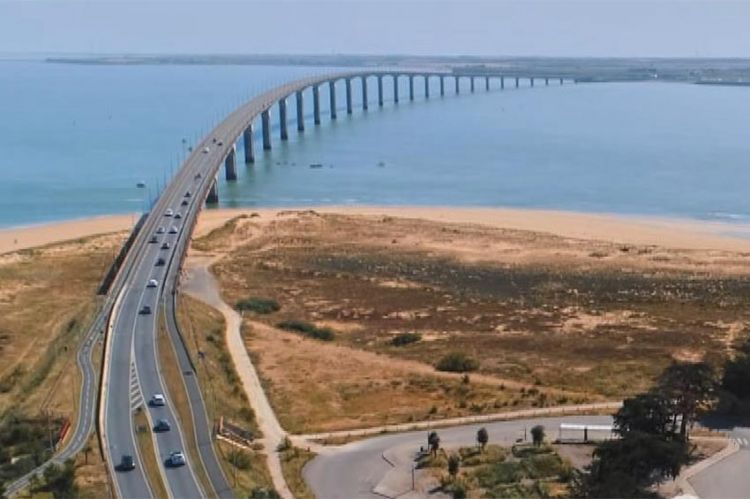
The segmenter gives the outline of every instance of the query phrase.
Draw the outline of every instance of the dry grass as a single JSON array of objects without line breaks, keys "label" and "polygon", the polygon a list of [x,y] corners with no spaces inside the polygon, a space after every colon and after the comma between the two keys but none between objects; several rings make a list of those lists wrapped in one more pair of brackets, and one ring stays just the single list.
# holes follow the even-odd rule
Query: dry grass
[{"label": "dry grass", "polygon": [[[178,319],[192,358],[196,360],[196,369],[210,420],[215,423],[222,417],[260,436],[254,413],[250,407],[226,347],[224,319],[218,311],[199,301],[184,295],[179,295]],[[231,453],[238,450],[228,444],[218,441],[217,450],[221,464],[237,495],[246,497],[254,489],[271,487],[271,479],[266,467],[265,456],[256,450],[247,450],[251,465],[245,469],[239,468],[231,463]]]},{"label": "dry grass", "polygon": [[523,408],[538,404],[538,394],[523,392],[519,389],[489,385],[472,381],[465,383],[460,376],[438,376],[427,370],[417,374],[410,363],[405,364],[381,355],[308,339],[270,327],[259,327],[245,327],[246,344],[258,369],[281,424],[288,432],[301,433],[373,426],[500,411],[504,408]]},{"label": "dry grass", "polygon": [[77,410],[79,374],[75,364],[75,356],[79,342],[99,304],[96,289],[117,248],[124,238],[123,234],[92,237],[4,255],[0,256],[0,391],[0,415],[11,407],[30,413],[46,410],[74,418]]},{"label": "dry grass", "polygon": [[157,498],[162,499],[168,498],[167,490],[163,481],[160,469],[161,464],[158,459],[151,433],[151,429],[148,419],[144,410],[140,409],[133,414],[134,427],[136,432],[136,438],[139,449],[139,453],[144,469],[145,474],[152,491]]},{"label": "dry grass", "polygon": [[[194,247],[222,257],[213,268],[228,304],[251,296],[272,299],[281,304],[281,311],[266,315],[247,314],[248,346],[284,425],[290,431],[342,428],[423,419],[436,405],[436,417],[469,413],[475,403],[477,412],[494,412],[531,405],[552,405],[618,398],[647,390],[663,368],[675,359],[702,359],[718,365],[725,358],[729,342],[746,334],[750,320],[745,304],[750,297],[750,260],[747,255],[721,251],[671,249],[564,238],[543,233],[409,219],[318,214],[308,211],[269,217],[233,219],[196,241]],[[479,370],[471,376],[478,393],[460,406],[456,387],[442,387],[447,382],[431,368],[443,355],[458,350],[479,361]],[[299,320],[337,331],[333,345],[295,338],[272,328],[283,320]],[[421,333],[422,340],[405,346],[392,346],[393,336],[408,332]],[[480,381],[492,389],[479,389]]]},{"label": "dry grass", "polygon": [[98,441],[96,435],[92,435],[81,453],[76,456],[76,483],[79,488],[79,494],[82,499],[90,498],[94,499],[113,498],[114,496],[107,470],[106,462],[102,458],[99,449]]},{"label": "dry grass", "polygon": [[282,451],[280,457],[282,468],[282,472],[289,488],[296,499],[315,499],[314,495],[303,478],[302,471],[305,465],[315,457],[315,453],[295,447]]},{"label": "dry grass", "polygon": [[159,322],[157,344],[160,371],[166,385],[172,407],[175,408],[187,447],[185,451],[193,465],[193,469],[203,490],[212,492],[213,488],[203,465],[197,447],[195,436],[194,425],[187,392],[184,384],[174,348],[167,332],[163,317],[161,317]]}]

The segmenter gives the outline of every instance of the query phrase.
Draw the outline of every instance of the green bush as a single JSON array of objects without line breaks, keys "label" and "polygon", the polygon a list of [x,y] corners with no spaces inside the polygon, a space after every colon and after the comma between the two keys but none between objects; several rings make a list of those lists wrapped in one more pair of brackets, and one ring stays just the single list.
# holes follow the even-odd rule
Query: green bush
[{"label": "green bush", "polygon": [[236,449],[230,451],[228,458],[231,464],[238,469],[243,470],[249,470],[251,467],[251,458],[248,452]]},{"label": "green bush", "polygon": [[287,321],[283,321],[277,324],[278,327],[285,330],[301,334],[316,339],[326,341],[332,341],[334,338],[334,332],[329,328],[321,328],[307,322],[296,320],[289,320]]},{"label": "green bush", "polygon": [[503,461],[505,462],[494,463],[478,471],[476,476],[480,486],[486,489],[491,489],[500,484],[509,484],[517,482],[523,478],[523,472],[521,463],[514,461]]},{"label": "green bush", "polygon": [[406,333],[398,334],[391,339],[391,344],[394,346],[403,346],[418,342],[422,339],[421,334],[413,332],[408,332]]},{"label": "green bush", "polygon": [[455,372],[466,372],[478,370],[479,363],[476,359],[472,358],[461,352],[452,352],[441,358],[436,365],[436,369],[440,371]]},{"label": "green bush", "polygon": [[266,298],[253,297],[240,300],[236,303],[235,308],[240,311],[248,311],[260,314],[268,314],[279,311],[281,307],[275,300]]}]

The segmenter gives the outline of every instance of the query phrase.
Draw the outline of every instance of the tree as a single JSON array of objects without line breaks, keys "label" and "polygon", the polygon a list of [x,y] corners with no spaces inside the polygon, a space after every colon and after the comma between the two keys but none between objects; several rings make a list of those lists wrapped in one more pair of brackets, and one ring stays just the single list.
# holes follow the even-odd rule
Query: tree
[{"label": "tree", "polygon": [[541,446],[544,440],[545,436],[545,427],[541,425],[537,425],[533,427],[532,426],[531,431],[532,439],[534,446]]},{"label": "tree", "polygon": [[483,452],[489,440],[489,436],[487,430],[483,427],[478,430],[477,435],[477,441],[481,449]]},{"label": "tree", "polygon": [[680,416],[680,435],[683,439],[687,439],[687,427],[694,420],[700,412],[707,409],[713,401],[716,387],[716,378],[712,367],[704,362],[693,363],[685,362],[675,362],[665,369],[658,381],[658,392],[671,402],[675,416]]},{"label": "tree", "polygon": [[614,425],[618,433],[622,436],[632,431],[636,431],[648,434],[661,435],[666,436],[669,432],[672,416],[672,412],[668,401],[660,394],[649,392],[624,400],[623,405],[614,416]]},{"label": "tree", "polygon": [[44,470],[43,475],[45,482],[45,488],[50,491],[55,499],[61,499],[73,497],[77,494],[77,488],[75,484],[75,463],[74,459],[68,459],[61,467],[53,463]]},{"label": "tree", "polygon": [[433,456],[436,456],[438,451],[440,448],[440,439],[436,431],[431,431],[428,435],[428,446]]},{"label": "tree", "polygon": [[451,454],[448,459],[448,471],[451,477],[454,479],[458,473],[460,466],[460,460],[459,456],[455,454]]},{"label": "tree", "polygon": [[586,497],[646,497],[650,495],[648,488],[664,478],[673,478],[677,476],[682,465],[688,461],[688,443],[680,439],[668,440],[658,436],[632,431],[622,438],[601,443],[594,452],[594,457],[587,476],[582,480],[574,480],[573,492],[575,496]]}]

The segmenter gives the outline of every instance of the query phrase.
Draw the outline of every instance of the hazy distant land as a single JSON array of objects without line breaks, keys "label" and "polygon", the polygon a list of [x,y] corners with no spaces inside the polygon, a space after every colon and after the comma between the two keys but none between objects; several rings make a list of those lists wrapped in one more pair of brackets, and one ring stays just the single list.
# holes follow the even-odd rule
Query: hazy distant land
[{"label": "hazy distant land", "polygon": [[389,67],[424,67],[448,69],[460,74],[472,75],[503,74],[542,77],[562,77],[585,81],[638,81],[653,80],[742,85],[750,84],[750,59],[724,58],[720,59],[696,58],[582,58],[443,56],[388,55],[383,56],[365,55],[208,55],[99,55],[50,57],[44,60],[51,63],[120,65],[280,65],[284,66]]}]

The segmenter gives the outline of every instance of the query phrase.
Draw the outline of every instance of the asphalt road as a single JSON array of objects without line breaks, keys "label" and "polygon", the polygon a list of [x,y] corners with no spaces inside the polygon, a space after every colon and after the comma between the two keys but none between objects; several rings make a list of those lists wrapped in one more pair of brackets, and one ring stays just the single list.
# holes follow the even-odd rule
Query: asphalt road
[{"label": "asphalt road", "polygon": [[744,499],[750,497],[750,477],[747,473],[750,468],[750,428],[736,428],[730,431],[730,438],[734,438],[739,444],[739,451],[705,469],[689,480],[691,484],[700,497],[705,498],[737,499]]},{"label": "asphalt road", "polygon": [[[427,430],[376,437],[344,445],[329,453],[318,455],[303,468],[303,475],[316,497],[328,499],[379,499],[401,495],[411,490],[411,469],[413,461],[421,447],[427,447]],[[483,427],[488,430],[491,444],[511,445],[518,439],[524,437],[524,430],[528,430],[537,423],[545,426],[548,437],[555,438],[560,423],[612,424],[611,416],[567,416],[486,423],[436,429],[441,439],[441,447],[446,448],[475,445],[477,430]],[[387,486],[383,479],[389,474],[396,474]]]}]

